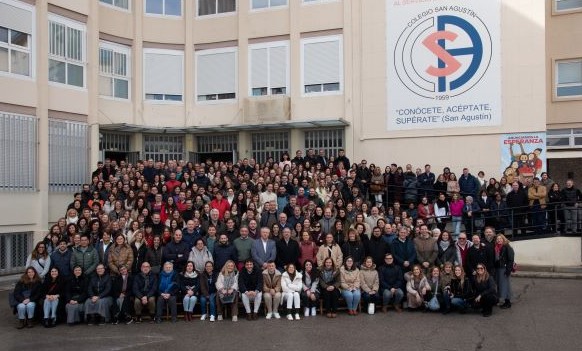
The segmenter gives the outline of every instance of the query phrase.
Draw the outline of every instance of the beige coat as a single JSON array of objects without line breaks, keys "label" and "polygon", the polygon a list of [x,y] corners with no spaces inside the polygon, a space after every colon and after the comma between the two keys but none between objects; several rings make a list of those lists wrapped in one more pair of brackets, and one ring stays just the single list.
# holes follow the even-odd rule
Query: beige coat
[{"label": "beige coat", "polygon": [[[341,266],[343,263],[343,254],[339,245],[335,244],[331,247],[331,257],[333,261],[336,268]],[[316,256],[317,260],[317,265],[321,268],[325,259],[329,256],[328,247],[325,245],[321,245],[319,248]]]},{"label": "beige coat", "polygon": [[340,285],[342,290],[360,289],[360,276],[359,269],[355,268],[351,270],[346,270],[343,265],[340,269]]},{"label": "beige coat", "polygon": [[112,275],[119,275],[119,269],[123,264],[127,267],[130,272],[133,264],[133,251],[129,245],[124,244],[120,246],[114,245],[110,248],[108,256],[108,266]]},{"label": "beige coat", "polygon": [[360,274],[360,285],[363,292],[369,293],[370,291],[374,291],[379,292],[379,276],[376,270],[376,265],[374,265],[369,269],[362,265],[359,272]]},{"label": "beige coat", "polygon": [[545,186],[541,185],[537,186],[537,187],[533,185],[529,187],[528,192],[529,206],[533,206],[535,200],[539,200],[539,204],[544,208],[546,204],[546,202],[547,190]]}]

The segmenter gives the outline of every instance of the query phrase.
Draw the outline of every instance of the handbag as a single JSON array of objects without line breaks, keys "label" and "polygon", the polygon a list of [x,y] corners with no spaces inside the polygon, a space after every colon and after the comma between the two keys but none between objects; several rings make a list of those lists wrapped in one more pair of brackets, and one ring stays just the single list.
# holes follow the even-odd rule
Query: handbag
[{"label": "handbag", "polygon": [[440,310],[440,304],[436,296],[436,295],[432,297],[427,304],[427,308],[432,311],[436,311]]},{"label": "handbag", "polygon": [[222,304],[230,304],[234,302],[235,297],[234,293],[230,293],[232,294],[219,294],[219,297]]},{"label": "handbag", "polygon": [[368,306],[368,314],[370,315],[374,315],[375,313],[375,303],[369,303]]}]

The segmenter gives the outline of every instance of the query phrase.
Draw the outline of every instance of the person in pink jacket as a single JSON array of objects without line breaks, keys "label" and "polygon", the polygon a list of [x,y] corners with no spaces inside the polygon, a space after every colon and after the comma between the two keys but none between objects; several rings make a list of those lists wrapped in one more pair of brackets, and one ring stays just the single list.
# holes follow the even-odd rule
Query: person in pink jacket
[{"label": "person in pink jacket", "polygon": [[450,201],[449,207],[454,231],[453,232],[453,239],[456,240],[459,235],[462,221],[463,214],[464,200],[460,197],[459,193],[453,193],[451,203]]}]

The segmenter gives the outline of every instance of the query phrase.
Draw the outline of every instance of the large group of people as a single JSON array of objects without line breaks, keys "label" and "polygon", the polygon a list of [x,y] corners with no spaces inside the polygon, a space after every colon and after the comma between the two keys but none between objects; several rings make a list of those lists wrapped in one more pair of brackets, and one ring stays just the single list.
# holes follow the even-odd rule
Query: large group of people
[{"label": "large group of people", "polygon": [[[570,179],[563,190],[544,173],[541,178],[520,182],[517,178],[486,181],[481,171],[477,178],[464,169],[458,180],[448,167],[436,178],[428,164],[423,170],[391,165],[384,170],[365,161],[352,165],[342,149],[336,158],[309,149],[304,158],[300,149],[293,159],[285,153],[279,162],[270,159],[261,165],[249,158],[233,163],[207,161],[200,164],[180,161],[156,162],[149,160],[132,164],[108,160],[99,163],[90,183],[85,184],[42,241],[37,243],[13,292],[11,301],[18,316],[18,328],[32,327],[41,314],[44,327],[66,324],[143,323],[142,317],[159,324],[164,316],[176,323],[179,311],[185,320],[220,321],[227,315],[237,322],[241,303],[247,320],[256,320],[264,304],[265,318],[297,320],[316,315],[320,306],[327,318],[336,318],[339,308],[345,305],[348,315],[355,316],[362,310],[420,310],[441,312],[478,310],[490,317],[494,307],[511,308],[511,275],[514,268],[514,252],[503,231],[511,221],[515,228],[526,221],[536,228],[577,231],[577,208],[581,195]],[[546,216],[542,208],[559,205],[562,217]]]}]

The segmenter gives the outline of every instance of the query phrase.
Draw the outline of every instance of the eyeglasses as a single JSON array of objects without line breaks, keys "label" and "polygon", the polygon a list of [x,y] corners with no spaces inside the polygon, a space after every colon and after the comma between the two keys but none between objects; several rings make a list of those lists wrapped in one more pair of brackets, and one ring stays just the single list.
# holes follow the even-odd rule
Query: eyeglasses
[{"label": "eyeglasses", "polygon": [[484,268],[482,267],[477,267],[477,270],[484,270]]},{"label": "eyeglasses", "polygon": [[459,238],[459,240],[466,240],[468,238],[461,238],[463,237]]}]

